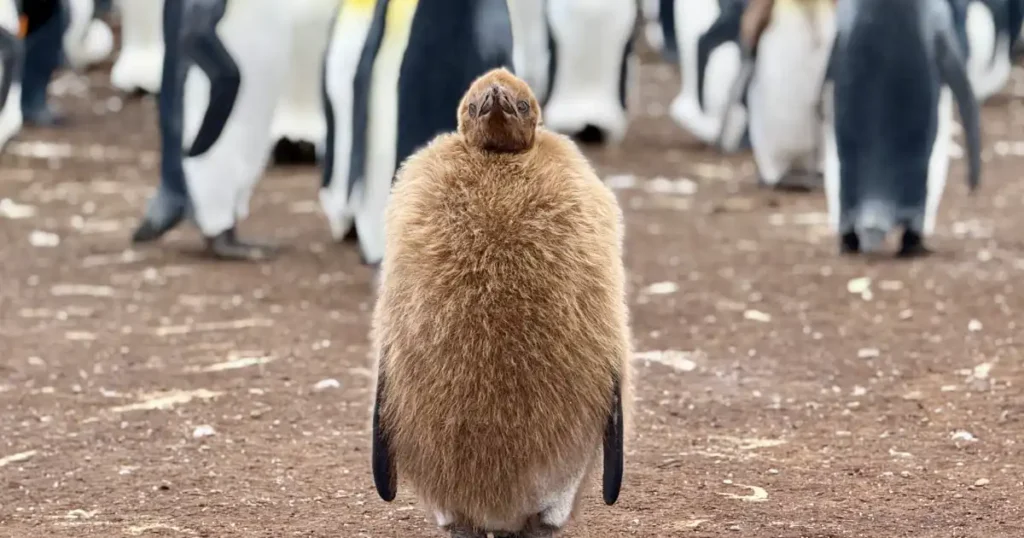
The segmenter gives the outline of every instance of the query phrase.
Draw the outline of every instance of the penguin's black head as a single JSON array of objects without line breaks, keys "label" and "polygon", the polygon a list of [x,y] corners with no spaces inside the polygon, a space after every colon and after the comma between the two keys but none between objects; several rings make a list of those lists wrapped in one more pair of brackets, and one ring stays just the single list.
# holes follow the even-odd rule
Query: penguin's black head
[{"label": "penguin's black head", "polygon": [[458,115],[458,130],[470,144],[482,149],[498,152],[521,152],[531,149],[534,143],[536,129],[541,120],[541,107],[527,83],[503,68],[497,68],[486,73],[474,81],[460,103]]}]

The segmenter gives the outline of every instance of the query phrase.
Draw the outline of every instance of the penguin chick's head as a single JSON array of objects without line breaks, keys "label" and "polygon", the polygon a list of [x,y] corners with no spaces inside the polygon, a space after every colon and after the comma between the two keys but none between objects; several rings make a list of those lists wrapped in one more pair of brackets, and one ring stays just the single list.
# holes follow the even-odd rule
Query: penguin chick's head
[{"label": "penguin chick's head", "polygon": [[463,97],[458,110],[458,131],[470,145],[489,151],[510,153],[526,151],[533,146],[537,126],[540,122],[541,108],[527,83],[503,68],[497,68],[486,73],[475,80]]}]

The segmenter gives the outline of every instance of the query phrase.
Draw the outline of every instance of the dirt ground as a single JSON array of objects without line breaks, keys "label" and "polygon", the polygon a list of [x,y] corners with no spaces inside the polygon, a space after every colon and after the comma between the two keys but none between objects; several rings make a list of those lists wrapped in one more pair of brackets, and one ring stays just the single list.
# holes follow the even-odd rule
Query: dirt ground
[{"label": "dirt ground", "polygon": [[[617,506],[605,507],[594,483],[566,537],[988,538],[1024,536],[1024,360],[1021,349],[1024,261],[1024,184],[1018,176],[1024,165],[1024,72],[984,109],[986,170],[978,196],[966,196],[963,160],[954,161],[933,245],[940,253],[924,260],[841,258],[827,228],[823,194],[778,194],[756,189],[748,153],[727,159],[700,146],[664,116],[679,81],[671,66],[646,64],[642,72],[642,103],[623,146],[589,153],[618,192],[627,216],[630,296],[637,351],[636,427],[629,440],[624,488]],[[83,78],[63,78],[54,87],[75,124],[63,131],[26,129],[0,160],[0,320],[0,537],[441,537],[405,489],[391,505],[375,496],[369,466],[370,357],[367,338],[371,274],[350,244],[332,244],[316,201],[319,176],[313,167],[273,168],[260,185],[243,232],[287,245],[280,257],[265,264],[212,262],[197,255],[201,242],[195,228],[185,225],[158,244],[133,249],[127,240],[157,179],[155,104],[151,98],[121,98],[109,87],[106,67]]]}]

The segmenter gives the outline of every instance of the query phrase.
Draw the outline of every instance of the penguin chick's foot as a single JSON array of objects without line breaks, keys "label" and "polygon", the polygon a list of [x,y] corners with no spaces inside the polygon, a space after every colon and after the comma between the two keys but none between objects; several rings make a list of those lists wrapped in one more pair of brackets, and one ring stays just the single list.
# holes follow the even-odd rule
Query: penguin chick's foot
[{"label": "penguin chick's foot", "polygon": [[238,239],[235,228],[233,227],[212,238],[207,238],[207,251],[215,257],[226,260],[260,261],[270,259],[276,252],[276,247],[271,245],[252,242],[244,242]]},{"label": "penguin chick's foot", "polygon": [[840,245],[839,249],[841,254],[848,255],[856,254],[860,252],[860,242],[859,238],[855,232],[851,231],[844,234],[840,237]]},{"label": "penguin chick's foot", "polygon": [[903,258],[907,258],[926,257],[932,254],[932,251],[925,246],[923,242],[923,237],[918,232],[908,229],[906,229],[902,237],[901,247],[896,257]]}]

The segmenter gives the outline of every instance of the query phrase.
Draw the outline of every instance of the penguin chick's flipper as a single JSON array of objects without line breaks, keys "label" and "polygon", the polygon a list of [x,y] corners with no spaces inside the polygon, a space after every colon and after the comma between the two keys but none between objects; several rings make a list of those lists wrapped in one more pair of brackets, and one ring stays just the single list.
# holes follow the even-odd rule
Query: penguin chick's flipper
[{"label": "penguin chick's flipper", "polygon": [[624,464],[624,452],[623,448],[624,438],[622,395],[620,380],[616,378],[613,385],[613,395],[611,411],[607,419],[604,435],[603,458],[603,500],[608,505],[613,505],[617,500],[621,487]]},{"label": "penguin chick's flipper", "polygon": [[244,242],[238,239],[236,229],[232,227],[212,238],[207,238],[207,252],[220,259],[231,260],[255,261],[266,260],[272,257],[276,250],[275,246],[248,242]]},{"label": "penguin chick's flipper", "polygon": [[705,72],[712,53],[720,46],[728,42],[738,40],[742,13],[742,7],[735,7],[735,3],[730,3],[723,7],[719,16],[703,35],[697,41],[697,90],[699,107],[704,110],[705,103],[704,88],[705,82]]},{"label": "penguin chick's flipper", "polygon": [[970,192],[974,193],[979,185],[981,172],[981,142],[979,108],[966,71],[964,56],[961,51],[952,25],[948,21],[939,27],[936,37],[936,58],[942,82],[950,87],[957,103],[965,134],[969,162],[967,181]]},{"label": "penguin chick's flipper", "polygon": [[230,117],[239,91],[241,76],[238,66],[217,35],[216,26],[224,14],[226,7],[226,0],[217,1],[191,2],[184,19],[190,23],[185,25],[184,52],[209,78],[210,84],[208,106],[200,127],[188,152],[188,157],[196,157],[208,151],[221,135]]},{"label": "penguin chick's flipper", "polygon": [[2,79],[0,79],[0,111],[6,103],[13,83],[16,77],[20,77],[23,68],[24,58],[24,47],[22,41],[13,33],[3,28],[0,28],[0,66],[2,66],[3,72]]},{"label": "penguin chick's flipper", "polygon": [[743,136],[746,131],[745,122],[741,123],[736,119],[740,115],[737,109],[747,92],[753,77],[756,60],[753,51],[742,45],[742,61],[741,68],[730,90],[716,143],[724,152],[729,153],[737,151],[743,142]]},{"label": "penguin chick's flipper", "polygon": [[[372,420],[372,448],[371,463],[375,487],[381,499],[387,502],[393,501],[397,492],[397,475],[391,457],[391,451],[386,432],[381,428],[380,419],[380,412],[381,406],[386,396],[385,385],[386,379],[383,365],[385,356],[382,356],[380,361]],[[386,348],[382,351],[382,355],[386,355]]]},{"label": "penguin chick's flipper", "polygon": [[156,194],[150,201],[140,224],[133,234],[132,241],[138,243],[154,241],[179,224],[190,213],[190,203],[187,196],[175,194],[168,189],[164,182],[161,182]]}]

